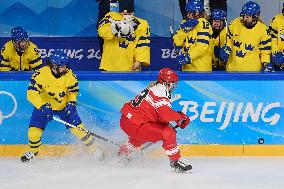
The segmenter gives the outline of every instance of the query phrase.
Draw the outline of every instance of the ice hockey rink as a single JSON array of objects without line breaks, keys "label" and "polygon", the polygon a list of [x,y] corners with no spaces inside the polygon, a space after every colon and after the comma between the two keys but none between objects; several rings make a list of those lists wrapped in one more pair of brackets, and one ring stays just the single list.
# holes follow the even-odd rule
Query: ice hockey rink
[{"label": "ice hockey rink", "polygon": [[129,166],[123,166],[117,163],[116,159],[109,159],[99,163],[94,157],[73,156],[75,157],[69,157],[42,159],[38,159],[30,164],[24,164],[15,158],[0,158],[0,189],[17,189],[21,188],[38,189],[89,189],[93,188],[106,189],[120,188],[127,189],[149,189],[153,188],[170,189],[176,188],[209,189],[278,189],[284,188],[284,179],[283,175],[284,165],[284,161],[283,157],[188,157],[193,166],[193,170],[188,173],[176,173],[171,171],[166,158],[159,158],[145,157],[136,162],[136,164]]}]

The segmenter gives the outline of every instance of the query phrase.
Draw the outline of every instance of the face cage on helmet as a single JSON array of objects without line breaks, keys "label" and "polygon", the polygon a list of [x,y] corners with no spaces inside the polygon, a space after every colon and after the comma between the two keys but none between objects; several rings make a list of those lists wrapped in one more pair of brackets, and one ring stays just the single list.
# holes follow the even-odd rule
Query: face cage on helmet
[{"label": "face cage on helmet", "polygon": [[168,88],[168,90],[172,92],[173,91],[177,89],[178,85],[178,83],[176,82],[169,82],[163,81],[164,85]]}]

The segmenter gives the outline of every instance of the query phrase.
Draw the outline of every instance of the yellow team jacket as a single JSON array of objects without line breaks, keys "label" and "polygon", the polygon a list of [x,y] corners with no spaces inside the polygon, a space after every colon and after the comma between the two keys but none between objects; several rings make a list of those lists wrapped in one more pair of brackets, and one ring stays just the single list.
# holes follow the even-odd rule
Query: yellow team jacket
[{"label": "yellow team jacket", "polygon": [[[216,49],[214,48],[219,48],[223,47],[226,43],[226,34],[227,36],[226,28],[223,28],[223,29],[219,34],[217,38],[213,38],[212,36],[213,45],[214,47],[212,48]],[[225,67],[225,63],[221,60],[220,59],[220,58],[213,53],[213,60],[212,64],[213,68],[216,67]]]},{"label": "yellow team jacket", "polygon": [[271,44],[271,38],[268,33],[266,25],[259,20],[256,25],[251,29],[247,29],[241,22],[241,18],[239,17],[234,19],[231,23],[229,27],[229,37],[227,41],[227,44],[232,50],[231,54],[227,63],[226,71],[260,71],[263,64],[270,62]]},{"label": "yellow team jacket", "polygon": [[52,107],[52,110],[61,110],[66,107],[66,104],[70,101],[77,101],[77,95],[79,91],[78,82],[76,77],[70,68],[67,73],[59,78],[55,78],[52,74],[51,70],[49,66],[45,66],[38,70],[33,74],[28,88],[27,94],[27,98],[38,110],[43,104],[50,103]]},{"label": "yellow team jacket", "polygon": [[34,71],[42,67],[42,61],[39,50],[38,49],[36,45],[29,41],[29,45],[27,49],[20,55],[18,54],[13,45],[13,42],[10,40],[2,47],[0,57],[0,71]]},{"label": "yellow team jacket", "polygon": [[140,23],[133,36],[127,39],[114,36],[110,28],[111,23],[110,23],[109,19],[118,20],[123,20],[123,17],[118,13],[114,12],[110,12],[100,21],[98,30],[99,36],[104,39],[103,52],[100,65],[100,69],[111,71],[132,71],[131,67],[132,67],[133,63],[137,61],[142,62],[146,65],[150,65],[150,29],[147,21],[139,18],[135,17]]},{"label": "yellow team jacket", "polygon": [[284,18],[283,14],[278,14],[272,19],[270,23],[270,27],[269,29],[272,40],[272,53],[280,52],[284,52]]},{"label": "yellow team jacket", "polygon": [[182,46],[182,52],[186,52],[190,54],[191,60],[191,64],[184,65],[182,69],[184,71],[212,71],[213,46],[212,39],[211,41],[213,31],[212,30],[210,23],[204,18],[199,18],[198,20],[199,22],[192,30],[187,33],[186,33],[181,29],[177,30],[175,35],[173,37],[174,44],[177,46]]}]

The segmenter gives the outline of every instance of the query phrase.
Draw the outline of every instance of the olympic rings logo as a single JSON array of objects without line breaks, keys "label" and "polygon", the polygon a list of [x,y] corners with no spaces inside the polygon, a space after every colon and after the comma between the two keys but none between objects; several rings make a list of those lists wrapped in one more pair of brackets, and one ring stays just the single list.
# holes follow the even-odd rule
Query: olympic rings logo
[{"label": "olympic rings logo", "polygon": [[14,115],[17,109],[17,102],[15,97],[10,93],[6,91],[0,91],[0,97],[1,99],[1,95],[6,95],[10,97],[13,101],[14,106],[12,112],[6,115],[3,115],[2,111],[1,110],[1,106],[0,109],[0,125],[1,125],[3,120],[8,118]]}]

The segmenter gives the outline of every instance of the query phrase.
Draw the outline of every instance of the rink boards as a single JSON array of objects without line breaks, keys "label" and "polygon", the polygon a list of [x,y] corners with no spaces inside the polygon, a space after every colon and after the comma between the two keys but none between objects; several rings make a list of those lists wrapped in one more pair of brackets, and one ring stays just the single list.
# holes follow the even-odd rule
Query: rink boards
[{"label": "rink boards", "polygon": [[[282,106],[284,98],[280,90],[284,88],[284,77],[280,74],[256,74],[252,73],[238,74],[216,73],[180,73],[180,82],[175,94],[180,94],[181,98],[173,102],[173,108],[185,112],[191,119],[190,126],[183,130],[178,130],[178,142],[184,155],[210,155],[214,156],[264,155],[280,156],[284,155],[284,147],[283,110]],[[120,110],[123,104],[128,101],[147,86],[148,82],[156,79],[157,72],[137,73],[130,74],[123,73],[77,72],[79,81],[80,93],[78,97],[78,111],[81,118],[88,129],[118,142],[124,141],[126,137],[119,127]],[[0,73],[0,155],[10,156],[19,155],[27,149],[27,133],[32,106],[26,99],[26,92],[31,73]],[[43,143],[42,155],[58,155],[70,153],[76,149],[78,143],[62,124],[52,121],[46,129],[42,139]],[[156,155],[162,154],[161,150],[154,150],[151,154]]]}]

